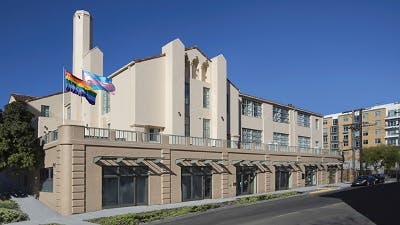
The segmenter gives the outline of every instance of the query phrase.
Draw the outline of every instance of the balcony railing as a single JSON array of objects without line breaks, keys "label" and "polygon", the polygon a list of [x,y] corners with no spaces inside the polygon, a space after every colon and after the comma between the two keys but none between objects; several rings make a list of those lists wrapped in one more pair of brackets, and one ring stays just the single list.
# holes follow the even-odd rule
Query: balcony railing
[{"label": "balcony railing", "polygon": [[281,145],[275,144],[268,144],[267,146],[269,151],[278,152],[295,152],[297,151],[296,146]]},{"label": "balcony railing", "polygon": [[169,144],[174,145],[186,145],[186,137],[184,136],[173,135],[169,135]]},{"label": "balcony railing", "polygon": [[54,131],[49,131],[48,133],[43,136],[43,139],[45,144],[58,140],[58,130],[52,130]]},{"label": "balcony railing", "polygon": [[84,137],[90,139],[110,139],[110,129],[104,128],[103,128],[85,127]]},{"label": "balcony railing", "polygon": [[115,130],[115,140],[118,141],[135,142],[137,142],[137,132],[135,131],[117,130]]},{"label": "balcony railing", "polygon": [[[339,155],[320,148],[314,148],[304,147],[273,144],[265,144],[257,142],[225,141],[227,140],[198,137],[188,137],[176,135],[165,135],[157,133],[145,133],[136,131],[118,130],[104,128],[84,127],[84,139],[92,139],[109,141],[126,142],[148,143],[168,145],[193,146],[206,147],[212,148],[215,147],[221,148],[226,147],[232,149],[257,150],[263,150],[273,152],[283,152],[299,154],[332,155]],[[53,132],[49,132],[44,138],[46,143],[57,140],[58,135],[57,130]]]},{"label": "balcony railing", "polygon": [[190,137],[189,140],[190,145],[195,146],[200,146],[217,147],[223,147],[223,140],[221,139],[201,138],[203,137]]}]

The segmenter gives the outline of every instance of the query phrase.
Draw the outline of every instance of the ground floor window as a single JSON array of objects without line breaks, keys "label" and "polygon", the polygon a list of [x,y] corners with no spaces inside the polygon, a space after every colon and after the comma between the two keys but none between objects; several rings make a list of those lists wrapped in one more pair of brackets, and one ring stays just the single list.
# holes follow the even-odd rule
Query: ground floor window
[{"label": "ground floor window", "polygon": [[182,201],[198,200],[201,199],[211,198],[212,192],[212,168],[208,166],[201,167],[199,166],[186,166],[181,168],[181,181]]},{"label": "ground floor window", "polygon": [[315,166],[305,166],[305,186],[313,186],[317,185],[317,167]]},{"label": "ground floor window", "polygon": [[139,205],[143,205],[147,204],[148,200],[148,167],[117,166],[104,166],[102,169],[102,202],[103,208],[118,207],[124,206]]},{"label": "ground floor window", "polygon": [[290,181],[291,170],[289,166],[275,166],[275,190],[285,190],[289,189],[289,179]]},{"label": "ground floor window", "polygon": [[236,167],[236,194],[239,195],[251,194],[255,193],[256,179],[256,168],[254,167]]},{"label": "ground floor window", "polygon": [[329,184],[333,184],[336,183],[336,175],[337,169],[334,167],[328,167],[328,180]]},{"label": "ground floor window", "polygon": [[40,191],[45,192],[53,192],[53,167],[47,167],[49,168],[44,168],[40,169]]}]

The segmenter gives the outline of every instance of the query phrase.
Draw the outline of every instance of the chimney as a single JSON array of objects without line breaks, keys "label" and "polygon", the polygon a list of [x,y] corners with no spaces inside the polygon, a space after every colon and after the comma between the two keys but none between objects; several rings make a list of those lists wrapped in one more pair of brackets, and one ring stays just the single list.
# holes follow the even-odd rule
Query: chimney
[{"label": "chimney", "polygon": [[81,78],[81,73],[83,61],[83,57],[87,54],[92,47],[92,21],[89,12],[83,10],[79,10],[75,12],[73,19],[73,60],[72,69],[73,74]]}]

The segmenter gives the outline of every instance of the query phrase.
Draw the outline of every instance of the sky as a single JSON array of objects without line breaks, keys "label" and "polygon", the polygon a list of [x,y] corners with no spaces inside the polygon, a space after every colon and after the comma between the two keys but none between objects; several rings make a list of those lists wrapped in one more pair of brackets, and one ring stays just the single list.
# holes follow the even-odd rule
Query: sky
[{"label": "sky", "polygon": [[41,0],[0,0],[0,68],[2,78],[0,84],[0,105],[7,104],[11,92],[42,97],[62,90],[63,66],[71,70],[72,56],[72,18],[75,10],[85,9],[93,16],[93,43],[104,52],[104,74],[108,75],[134,59],[160,54],[162,46],[179,37],[186,47],[196,45],[210,58],[223,54],[227,61],[228,78],[244,93],[323,114],[330,114],[373,105],[400,101],[400,1],[374,0],[294,1],[227,1],[223,0],[181,1],[176,0],[118,1],[99,0],[95,1]]}]

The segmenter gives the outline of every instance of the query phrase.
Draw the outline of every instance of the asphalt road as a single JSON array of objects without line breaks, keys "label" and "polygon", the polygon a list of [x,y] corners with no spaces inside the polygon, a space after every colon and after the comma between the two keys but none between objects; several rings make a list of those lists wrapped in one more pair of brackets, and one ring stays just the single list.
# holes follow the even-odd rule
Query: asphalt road
[{"label": "asphalt road", "polygon": [[155,224],[192,225],[263,225],[267,224],[278,225],[288,225],[299,224],[316,225],[320,224],[327,225],[358,225],[381,224],[400,224],[400,183],[393,183],[368,187],[354,188],[346,189],[339,191],[315,195],[305,195],[248,205],[230,207],[217,209],[198,214],[186,216],[158,222]]}]

